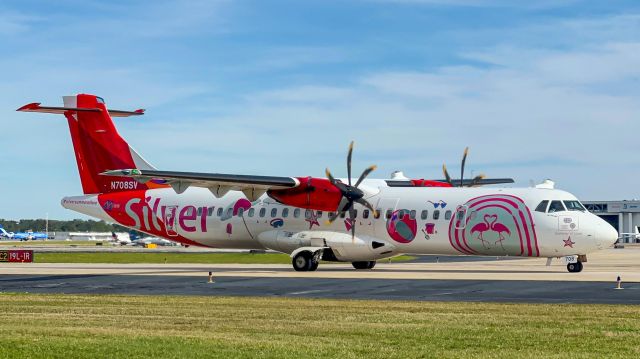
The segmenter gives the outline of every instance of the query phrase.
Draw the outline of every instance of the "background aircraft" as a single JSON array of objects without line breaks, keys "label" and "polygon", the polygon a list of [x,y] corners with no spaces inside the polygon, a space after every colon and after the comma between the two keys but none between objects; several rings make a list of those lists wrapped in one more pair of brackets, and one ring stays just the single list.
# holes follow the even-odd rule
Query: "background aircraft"
[{"label": "background aircraft", "polygon": [[161,238],[153,236],[146,236],[142,237],[138,236],[134,231],[129,233],[130,238],[129,244],[136,246],[143,246],[149,244],[154,244],[162,246],[176,246],[180,245],[179,243]]},{"label": "background aircraft", "polygon": [[0,225],[0,236],[13,240],[18,240],[22,241],[42,239],[47,239],[48,237],[47,233],[30,231],[22,232],[8,232],[4,229],[2,225]]},{"label": "background aircraft", "polygon": [[555,189],[550,183],[531,188],[488,188],[481,185],[511,183],[512,179],[486,179],[481,175],[465,180],[464,173],[467,151],[463,155],[460,179],[452,179],[445,167],[443,180],[410,179],[399,176],[390,180],[367,178],[376,166],[366,168],[357,180],[352,181],[351,165],[353,144],[349,147],[347,158],[347,179],[336,179],[327,168],[326,178],[265,176],[167,171],[157,170],[139,155],[118,133],[111,118],[142,115],[144,110],[128,111],[108,110],[102,98],[92,95],[63,96],[64,107],[47,107],[34,103],[23,106],[18,111],[63,114],[69,125],[84,195],[62,198],[63,207],[143,232],[155,237],[161,237],[187,245],[242,249],[270,249],[291,254],[293,268],[298,271],[316,271],[320,260],[351,262],[356,269],[372,269],[377,260],[405,253],[541,257],[567,257],[567,271],[580,273],[588,253],[610,247],[618,238],[617,231],[602,219],[588,212],[573,194]]}]

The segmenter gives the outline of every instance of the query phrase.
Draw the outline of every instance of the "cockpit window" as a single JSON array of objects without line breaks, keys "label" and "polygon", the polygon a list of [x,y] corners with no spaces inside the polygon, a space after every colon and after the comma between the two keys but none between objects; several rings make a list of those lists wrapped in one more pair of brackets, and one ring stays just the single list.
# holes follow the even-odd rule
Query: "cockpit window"
[{"label": "cockpit window", "polygon": [[566,210],[564,206],[561,201],[557,200],[555,200],[551,202],[551,203],[548,210],[548,213],[561,212]]},{"label": "cockpit window", "polygon": [[568,211],[582,211],[582,212],[586,211],[586,210],[579,201],[573,200],[571,201],[563,201]]},{"label": "cockpit window", "polygon": [[535,211],[545,213],[549,202],[548,200],[544,200],[536,207]]}]

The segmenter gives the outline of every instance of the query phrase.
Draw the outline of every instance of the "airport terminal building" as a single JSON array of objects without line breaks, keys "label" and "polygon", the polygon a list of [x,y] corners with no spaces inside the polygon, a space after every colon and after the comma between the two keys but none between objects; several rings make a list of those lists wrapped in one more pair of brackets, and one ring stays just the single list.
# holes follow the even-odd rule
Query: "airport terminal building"
[{"label": "airport terminal building", "polygon": [[[640,225],[640,200],[625,200],[621,201],[584,201],[583,204],[589,211],[599,216],[611,224],[615,228],[617,228],[619,233],[638,233]],[[628,243],[639,241],[636,239],[629,236],[624,239],[623,242]]]}]

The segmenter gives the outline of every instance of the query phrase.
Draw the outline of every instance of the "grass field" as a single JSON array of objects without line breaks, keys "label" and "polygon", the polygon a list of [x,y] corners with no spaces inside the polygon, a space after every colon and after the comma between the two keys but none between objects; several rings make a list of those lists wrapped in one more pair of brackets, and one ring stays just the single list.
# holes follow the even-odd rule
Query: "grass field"
[{"label": "grass field", "polygon": [[634,306],[411,302],[367,301],[263,298],[135,296],[104,296],[1,294],[0,299],[0,357],[59,358],[135,358],[139,357],[172,358],[214,357],[227,358],[315,358],[320,357],[353,358],[456,358],[482,357],[505,358],[523,357],[534,358],[636,358],[640,356],[640,307]]},{"label": "grass field", "polygon": [[[79,253],[68,252],[64,253],[34,253],[34,261],[40,263],[117,263],[121,264],[126,263],[157,263],[178,264],[178,263],[211,264],[291,264],[291,259],[288,254],[266,253],[251,254],[247,253],[163,253],[157,252],[153,253],[127,252],[123,253],[119,252],[109,252]],[[405,261],[415,258],[410,256],[399,256],[392,258],[392,261]]]}]

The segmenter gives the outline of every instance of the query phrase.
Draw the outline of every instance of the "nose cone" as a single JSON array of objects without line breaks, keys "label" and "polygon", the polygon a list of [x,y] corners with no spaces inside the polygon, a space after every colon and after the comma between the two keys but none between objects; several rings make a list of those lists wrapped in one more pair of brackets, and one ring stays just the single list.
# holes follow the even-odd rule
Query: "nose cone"
[{"label": "nose cone", "polygon": [[599,248],[607,248],[613,245],[617,241],[618,237],[618,233],[616,229],[607,222],[598,217],[599,221],[596,225],[595,236],[596,243]]}]

